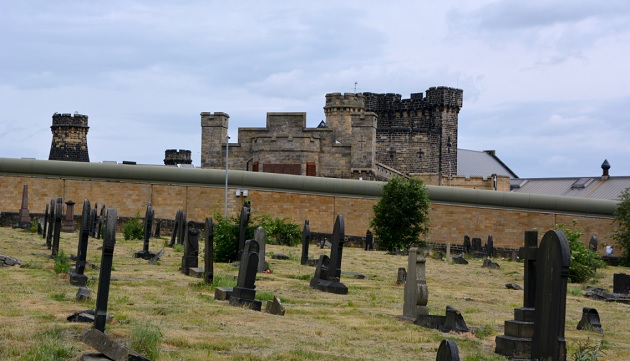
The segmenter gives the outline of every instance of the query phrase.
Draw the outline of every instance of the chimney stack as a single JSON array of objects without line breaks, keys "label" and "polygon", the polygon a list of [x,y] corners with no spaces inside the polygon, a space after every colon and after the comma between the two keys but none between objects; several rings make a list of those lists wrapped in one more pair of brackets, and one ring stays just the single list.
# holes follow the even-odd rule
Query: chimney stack
[{"label": "chimney stack", "polygon": [[606,160],[605,159],[601,166],[603,172],[602,175],[602,180],[607,180],[609,176],[609,172],[610,166],[609,162]]}]

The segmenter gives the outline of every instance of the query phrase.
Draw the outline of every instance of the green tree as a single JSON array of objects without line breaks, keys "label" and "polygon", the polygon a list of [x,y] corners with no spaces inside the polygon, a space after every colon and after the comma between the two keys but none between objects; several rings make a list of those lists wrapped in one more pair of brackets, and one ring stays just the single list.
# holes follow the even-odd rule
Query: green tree
[{"label": "green tree", "polygon": [[570,281],[576,283],[583,283],[589,280],[595,275],[597,268],[601,268],[605,266],[605,264],[596,252],[590,250],[580,239],[584,232],[579,229],[577,220],[573,220],[572,227],[570,227],[564,224],[556,224],[554,228],[563,232],[568,241],[571,254],[571,263],[569,273]]},{"label": "green tree", "polygon": [[430,203],[427,189],[422,180],[397,177],[390,180],[384,185],[382,198],[373,206],[374,216],[370,221],[370,226],[379,240],[381,245],[391,252],[398,250],[405,250],[415,243],[424,244],[424,240],[420,240],[420,235],[425,235],[429,230],[429,211]]},{"label": "green tree", "polygon": [[626,266],[630,266],[630,188],[626,188],[621,194],[621,199],[614,213],[614,221],[618,226],[612,237],[615,240],[620,252],[620,264]]}]

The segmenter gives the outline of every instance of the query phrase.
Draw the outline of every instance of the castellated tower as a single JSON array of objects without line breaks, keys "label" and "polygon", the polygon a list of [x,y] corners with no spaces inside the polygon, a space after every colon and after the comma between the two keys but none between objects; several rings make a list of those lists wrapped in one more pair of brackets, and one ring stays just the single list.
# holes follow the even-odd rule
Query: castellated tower
[{"label": "castellated tower", "polygon": [[165,155],[164,164],[167,165],[191,164],[192,164],[191,151],[187,150],[168,149],[165,151]]},{"label": "castellated tower", "polygon": [[347,93],[343,94],[339,93],[330,93],[326,95],[326,103],[324,109],[327,127],[334,130],[334,136],[335,142],[343,144],[350,144],[352,141],[352,114],[363,112],[365,107],[365,102],[363,94]]},{"label": "castellated tower", "polygon": [[208,112],[201,112],[202,139],[201,148],[201,168],[225,168],[225,163],[224,156],[225,152],[223,150],[226,145],[228,133],[229,115],[225,113],[219,112],[212,113]]},{"label": "castellated tower", "polygon": [[75,161],[78,162],[89,162],[89,158],[87,142],[87,133],[89,129],[88,124],[88,116],[75,113],[74,115],[65,113],[63,114],[55,113],[52,117],[52,124],[51,129],[53,136],[49,156],[49,160]]}]

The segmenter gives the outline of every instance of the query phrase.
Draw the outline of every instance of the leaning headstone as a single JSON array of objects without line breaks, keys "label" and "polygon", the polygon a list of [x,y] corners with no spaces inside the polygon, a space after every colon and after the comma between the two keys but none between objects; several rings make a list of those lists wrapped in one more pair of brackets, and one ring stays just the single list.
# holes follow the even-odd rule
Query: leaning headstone
[{"label": "leaning headstone", "polygon": [[436,361],[460,361],[459,352],[456,342],[451,340],[442,340],[439,346],[436,358]]},{"label": "leaning headstone", "polygon": [[57,198],[55,206],[55,215],[53,231],[53,237],[51,251],[51,259],[57,256],[59,248],[59,244],[61,228],[62,224],[62,198]]},{"label": "leaning headstone", "polygon": [[451,306],[446,306],[445,316],[433,315],[420,315],[415,319],[414,324],[427,328],[436,329],[440,330],[442,332],[447,332],[454,331],[458,333],[469,332],[468,328],[462,314],[458,310]]},{"label": "leaning headstone", "polygon": [[86,262],[86,255],[88,247],[89,232],[90,210],[91,206],[89,201],[85,198],[83,205],[81,222],[80,227],[79,238],[76,261],[74,269],[70,271],[69,279],[71,284],[74,285],[84,287],[87,283],[87,277],[84,273]]},{"label": "leaning headstone", "polygon": [[301,265],[305,265],[308,263],[309,257],[309,246],[311,238],[309,221],[308,218],[305,222],[302,232],[302,246],[301,261]]},{"label": "leaning headstone", "polygon": [[345,234],[344,219],[342,215],[338,215],[335,222],[332,239],[330,257],[323,255],[320,256],[316,269],[314,277],[310,280],[310,287],[326,292],[338,294],[348,294],[348,288],[340,282],[343,247],[345,240]]},{"label": "leaning headstone", "polygon": [[266,307],[265,311],[270,314],[279,315],[283,316],[285,313],[285,309],[282,305],[280,301],[279,297],[274,295],[273,300],[266,303]]},{"label": "leaning headstone", "polygon": [[374,241],[372,232],[369,230],[366,231],[365,244],[365,249],[366,251],[373,250],[374,248]]},{"label": "leaning headstone", "polygon": [[154,256],[149,260],[149,264],[155,264],[160,260],[163,255],[165,251],[165,250],[163,247],[159,252],[154,255],[156,256]]},{"label": "leaning headstone", "polygon": [[92,347],[103,354],[109,359],[118,361],[127,360],[129,356],[129,352],[127,348],[112,338],[105,334],[103,330],[93,329],[87,329],[81,336],[81,341]]},{"label": "leaning headstone", "polygon": [[239,221],[238,246],[238,252],[237,259],[240,260],[243,252],[246,239],[247,226],[250,218],[251,208],[251,201],[245,201],[241,210]]},{"label": "leaning headstone", "polygon": [[566,360],[566,344],[564,336],[566,309],[566,295],[571,259],[570,249],[564,233],[556,230],[551,230],[544,235],[539,248],[536,264],[537,272],[536,276],[537,282],[536,287],[534,333],[532,337],[532,359]]},{"label": "leaning headstone", "polygon": [[44,219],[44,221],[42,235],[43,238],[46,239],[47,231],[50,217],[49,212],[49,204],[46,204]]},{"label": "leaning headstone", "polygon": [[253,310],[261,311],[262,302],[255,299],[255,283],[258,264],[258,256],[259,248],[258,243],[254,240],[248,240],[245,244],[242,255],[239,270],[237,281],[237,285],[233,289],[230,299],[230,305],[237,306],[245,306]]},{"label": "leaning headstone", "polygon": [[70,200],[66,202],[65,201],[66,207],[66,214],[62,224],[62,231],[65,232],[72,233],[75,231],[74,218],[74,208],[75,202],[71,200]]},{"label": "leaning headstone", "polygon": [[179,233],[179,227],[181,219],[181,215],[182,211],[178,210],[176,214],[172,231],[171,239],[169,245],[172,248],[176,242],[176,239]]},{"label": "leaning headstone", "polygon": [[184,242],[184,254],[182,257],[181,272],[188,275],[190,268],[197,268],[198,266],[199,242],[198,244],[199,230],[195,226],[195,222],[189,221],[187,227],[188,233],[186,238]]},{"label": "leaning headstone", "polygon": [[28,185],[24,183],[23,188],[23,192],[22,196],[21,207],[19,211],[18,223],[18,227],[26,229],[30,228],[31,222],[31,218],[29,213],[28,204]]},{"label": "leaning headstone", "polygon": [[593,235],[590,240],[589,243],[589,249],[592,251],[597,252],[598,250],[598,240],[596,236],[594,235]]},{"label": "leaning headstone", "polygon": [[113,259],[115,245],[116,241],[115,236],[116,232],[117,214],[117,209],[108,209],[105,231],[102,249],[101,264],[100,268],[98,290],[96,302],[96,314],[94,322],[94,328],[104,333],[107,317],[107,309]]},{"label": "leaning headstone", "polygon": [[54,227],[55,217],[54,215],[56,207],[56,200],[53,198],[51,198],[50,203],[50,211],[49,215],[48,228],[46,238],[46,243],[47,249],[51,249],[52,247],[52,243]]},{"label": "leaning headstone", "polygon": [[407,272],[405,268],[403,267],[399,267],[398,270],[397,275],[397,279],[396,284],[399,285],[405,284],[407,277]]},{"label": "leaning headstone", "polygon": [[204,240],[205,244],[204,253],[204,282],[207,284],[212,284],[214,275],[213,268],[214,248],[213,250],[214,235],[212,218],[206,218],[205,225],[205,231]]},{"label": "leaning headstone", "polygon": [[622,273],[617,273],[613,274],[613,293],[622,294],[626,294],[630,293],[630,275]]},{"label": "leaning headstone", "polygon": [[254,239],[258,242],[259,246],[259,261],[257,271],[262,273],[265,269],[265,260],[266,238],[266,233],[263,228],[259,226],[255,231],[254,235]]},{"label": "leaning headstone", "polygon": [[592,308],[584,307],[583,310],[582,317],[577,326],[577,330],[590,330],[601,333],[603,332],[599,315],[596,309]]},{"label": "leaning headstone", "polygon": [[414,247],[409,250],[407,273],[407,277],[404,292],[403,318],[414,320],[420,315],[428,315],[429,311],[427,306],[428,300],[428,287],[426,283],[426,274],[425,265],[426,261],[423,249]]},{"label": "leaning headstone", "polygon": [[148,203],[145,214],[144,223],[144,235],[143,250],[134,253],[134,258],[141,258],[145,260],[149,260],[155,257],[155,253],[149,251],[150,241],[151,234],[154,215],[154,211],[152,207],[151,203]]}]

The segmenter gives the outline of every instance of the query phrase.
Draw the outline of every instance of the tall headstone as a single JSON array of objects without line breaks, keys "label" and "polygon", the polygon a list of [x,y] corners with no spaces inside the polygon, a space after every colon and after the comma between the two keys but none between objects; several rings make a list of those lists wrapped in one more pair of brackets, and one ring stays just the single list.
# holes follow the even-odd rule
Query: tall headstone
[{"label": "tall headstone", "polygon": [[302,246],[301,261],[301,265],[306,265],[308,261],[309,257],[309,246],[311,238],[310,231],[310,226],[308,218],[305,222],[302,232]]},{"label": "tall headstone", "polygon": [[374,248],[374,241],[372,232],[369,230],[366,231],[365,244],[365,249],[366,251],[375,249]]},{"label": "tall headstone", "polygon": [[91,237],[95,238],[97,230],[96,231],[98,220],[98,206],[96,203],[94,209],[91,210],[90,217],[90,230],[89,232]]},{"label": "tall headstone", "polygon": [[482,249],[481,242],[481,238],[475,237],[476,238],[472,238],[472,249],[473,253],[476,252],[481,251]]},{"label": "tall headstone", "polygon": [[564,336],[566,309],[566,295],[571,257],[569,245],[564,233],[556,230],[552,230],[545,233],[540,244],[537,260],[537,286],[535,302],[535,310],[534,333],[532,339],[532,359],[553,360],[566,361],[566,344]]},{"label": "tall headstone", "polygon": [[23,191],[21,205],[19,212],[18,222],[20,228],[26,228],[30,227],[31,218],[29,213],[28,204],[28,185],[24,184],[23,187]]},{"label": "tall headstone", "polygon": [[51,257],[56,257],[58,253],[59,247],[60,234],[62,225],[62,197],[58,197],[55,206],[55,216],[53,233],[53,237],[51,251]]},{"label": "tall headstone", "polygon": [[487,240],[486,247],[486,256],[489,257],[494,257],[494,246],[493,239],[492,235],[489,235]]},{"label": "tall headstone", "polygon": [[253,310],[261,311],[262,302],[255,299],[255,283],[258,264],[258,254],[259,250],[258,243],[254,240],[248,240],[244,246],[237,280],[237,284],[233,289],[229,303],[234,306],[245,306]]},{"label": "tall headstone", "polygon": [[45,239],[46,239],[48,226],[50,222],[49,205],[50,204],[46,204],[45,210],[44,221],[43,229],[42,233],[42,237]]},{"label": "tall headstone", "polygon": [[467,235],[465,235],[464,238],[464,245],[463,243],[464,251],[467,255],[468,254],[471,252],[471,248],[472,246],[470,237]]},{"label": "tall headstone", "polygon": [[259,245],[259,261],[257,269],[257,272],[263,272],[265,269],[265,260],[266,238],[266,232],[262,227],[258,227],[255,231],[254,238]]},{"label": "tall headstone", "polygon": [[66,214],[64,220],[63,218],[62,227],[62,231],[65,232],[72,233],[75,231],[74,218],[74,208],[75,202],[71,200],[70,200],[66,202],[65,201],[66,207]]},{"label": "tall headstone", "polygon": [[250,218],[251,206],[251,202],[247,201],[243,204],[240,215],[239,220],[238,256],[239,261],[242,255],[246,238],[247,226]]},{"label": "tall headstone", "polygon": [[184,243],[187,232],[187,217],[185,212],[181,211],[179,221],[177,239],[177,243],[183,245]]},{"label": "tall headstone", "polygon": [[71,284],[83,287],[87,285],[87,277],[84,273],[86,262],[86,256],[88,247],[88,243],[90,226],[89,222],[90,220],[90,203],[86,198],[83,205],[81,222],[80,226],[79,239],[75,265],[74,270],[71,270],[69,279]]},{"label": "tall headstone", "polygon": [[56,200],[53,198],[51,198],[50,203],[50,210],[47,234],[46,237],[46,243],[47,249],[51,249],[52,245],[52,241],[54,232],[54,229],[55,215],[54,215],[56,207]]},{"label": "tall headstone", "polygon": [[310,280],[310,287],[318,289],[322,291],[338,294],[348,294],[348,288],[340,282],[343,247],[345,240],[345,232],[344,219],[342,215],[338,215],[336,219],[333,231],[331,246],[331,252],[330,257],[325,255],[321,255],[318,261],[314,277]]},{"label": "tall headstone", "polygon": [[172,231],[171,239],[169,245],[172,248],[176,242],[177,237],[179,233],[179,227],[181,219],[181,215],[182,211],[178,210],[176,214]]},{"label": "tall headstone", "polygon": [[105,205],[102,205],[101,208],[97,223],[96,236],[97,239],[101,239],[101,237],[104,225],[105,218],[107,213],[107,209]]},{"label": "tall headstone", "polygon": [[94,328],[104,333],[107,316],[107,310],[113,260],[114,251],[116,240],[115,240],[117,217],[117,213],[116,209],[108,209],[103,244],[101,262],[95,312]]},{"label": "tall headstone", "polygon": [[451,245],[449,242],[446,246],[446,260],[447,262],[451,262]]},{"label": "tall headstone", "polygon": [[451,340],[443,340],[440,344],[437,352],[436,361],[460,361],[459,352],[456,342]]},{"label": "tall headstone", "polygon": [[199,230],[195,227],[195,223],[193,221],[189,221],[187,227],[187,235],[184,242],[184,254],[182,258],[181,272],[188,275],[190,268],[197,268],[198,266],[199,243],[198,242],[199,234]]},{"label": "tall headstone", "polygon": [[205,243],[204,254],[204,282],[207,284],[212,284],[214,275],[213,269],[213,265],[214,251],[213,247],[214,237],[213,223],[212,218],[207,217],[205,221],[205,232],[204,239]]},{"label": "tall headstone", "polygon": [[149,260],[155,257],[155,253],[149,251],[150,244],[150,240],[154,215],[154,211],[152,207],[151,203],[148,203],[145,214],[144,223],[144,235],[143,250],[135,252],[134,255],[135,258],[141,258],[147,260]]},{"label": "tall headstone", "polygon": [[154,220],[155,224],[155,228],[154,235],[152,235],[156,238],[160,238],[161,236],[161,219],[156,219]]},{"label": "tall headstone", "polygon": [[403,317],[408,319],[415,320],[418,315],[428,315],[429,311],[427,306],[428,300],[428,289],[426,281],[426,273],[425,266],[426,260],[424,250],[416,247],[409,249],[407,272],[404,294]]}]

